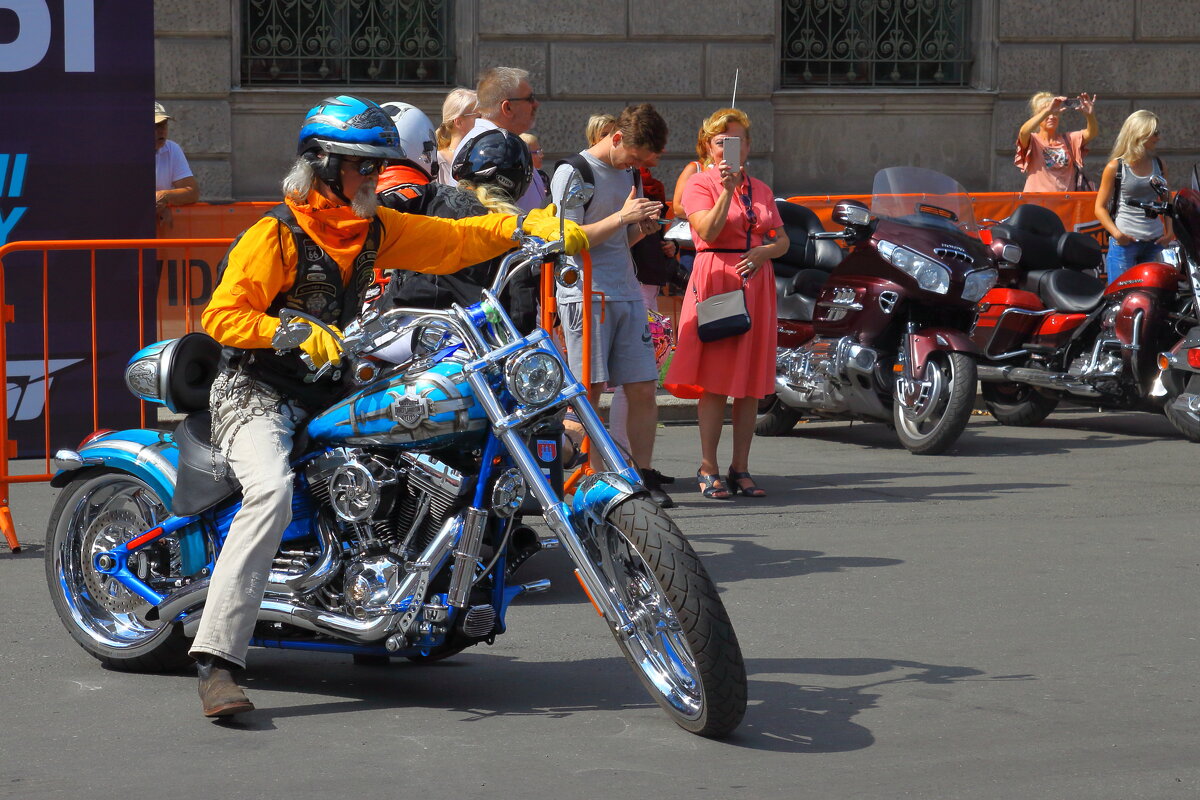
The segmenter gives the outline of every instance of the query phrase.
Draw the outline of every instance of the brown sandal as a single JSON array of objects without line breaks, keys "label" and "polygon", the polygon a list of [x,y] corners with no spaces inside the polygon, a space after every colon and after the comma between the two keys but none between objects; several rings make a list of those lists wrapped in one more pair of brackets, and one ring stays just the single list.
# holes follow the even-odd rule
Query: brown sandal
[{"label": "brown sandal", "polygon": [[721,476],[717,474],[708,474],[698,470],[696,476],[702,493],[705,498],[725,500],[733,497],[729,489],[723,485]]}]

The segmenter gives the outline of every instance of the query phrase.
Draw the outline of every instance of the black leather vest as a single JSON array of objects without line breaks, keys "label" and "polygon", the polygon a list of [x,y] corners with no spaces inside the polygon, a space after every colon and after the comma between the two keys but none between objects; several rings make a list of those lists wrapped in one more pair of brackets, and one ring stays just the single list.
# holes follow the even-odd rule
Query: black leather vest
[{"label": "black leather vest", "polygon": [[[281,236],[283,227],[291,232],[297,254],[296,277],[291,288],[276,297],[266,312],[276,316],[284,307],[299,310],[342,329],[360,314],[367,291],[375,280],[375,264],[382,227],[378,217],[372,221],[362,248],[353,262],[350,287],[343,286],[340,267],[299,225],[291,209],[282,202],[264,215],[279,220]],[[312,373],[301,360],[299,348],[279,356],[270,348],[244,350],[227,346],[223,351],[223,364],[230,366],[240,366],[249,374],[281,391],[284,395],[311,410],[319,410],[331,404],[344,393],[342,369],[331,370],[316,381],[311,380]],[[223,277],[228,262],[228,252],[218,267],[218,284]],[[240,235],[230,248],[230,253],[241,241]]]}]

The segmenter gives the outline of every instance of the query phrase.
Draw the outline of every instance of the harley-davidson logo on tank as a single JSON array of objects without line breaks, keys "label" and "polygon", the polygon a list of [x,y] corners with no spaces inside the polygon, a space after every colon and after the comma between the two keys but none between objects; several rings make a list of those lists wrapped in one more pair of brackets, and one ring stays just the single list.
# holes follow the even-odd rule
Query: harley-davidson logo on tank
[{"label": "harley-davidson logo on tank", "polygon": [[474,394],[462,373],[462,363],[445,361],[427,368],[389,376],[366,387],[309,421],[308,432],[313,438],[331,443],[427,446],[434,444],[442,445],[459,438],[466,444],[472,439],[482,439],[488,425],[486,415],[475,399]]}]

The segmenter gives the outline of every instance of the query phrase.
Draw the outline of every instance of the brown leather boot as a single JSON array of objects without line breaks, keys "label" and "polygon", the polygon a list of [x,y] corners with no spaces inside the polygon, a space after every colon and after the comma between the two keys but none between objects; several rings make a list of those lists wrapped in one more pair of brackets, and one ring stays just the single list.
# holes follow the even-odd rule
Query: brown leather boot
[{"label": "brown leather boot", "polygon": [[197,658],[198,689],[204,716],[209,717],[225,717],[254,710],[254,706],[234,680],[232,674],[236,666],[218,657],[207,654],[200,654]]}]

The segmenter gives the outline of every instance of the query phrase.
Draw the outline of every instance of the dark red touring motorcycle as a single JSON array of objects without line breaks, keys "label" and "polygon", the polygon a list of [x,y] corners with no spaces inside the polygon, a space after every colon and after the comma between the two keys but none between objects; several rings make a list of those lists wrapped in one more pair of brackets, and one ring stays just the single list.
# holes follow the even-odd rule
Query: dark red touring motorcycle
[{"label": "dark red touring motorcycle", "polygon": [[875,175],[871,208],[850,200],[836,204],[832,219],[845,230],[825,233],[813,215],[781,207],[792,241],[829,243],[830,238],[844,240],[851,249],[829,273],[817,267],[833,259],[819,252],[801,254],[799,269],[789,273],[796,260],[790,252],[776,267],[780,288],[776,393],[761,404],[756,431],[763,435],[779,435],[791,429],[802,415],[833,419],[859,419],[892,423],[902,444],[915,454],[943,453],[958,437],[969,419],[975,394],[977,346],[969,337],[976,304],[998,280],[997,260],[991,249],[979,239],[970,197],[955,180],[932,170],[893,166]]},{"label": "dark red touring motorcycle", "polygon": [[1174,202],[1165,202],[1160,203],[1130,203],[1152,215],[1172,215],[1182,247],[1171,259],[1187,267],[1183,273],[1174,263],[1148,262],[1133,266],[1109,286],[1088,271],[1100,264],[1099,244],[1088,237],[1067,231],[1054,213],[1038,206],[1020,205],[1009,219],[990,228],[996,242],[1012,242],[1021,246],[1021,261],[1002,271],[1001,285],[984,296],[972,337],[986,357],[979,369],[982,395],[991,414],[1004,425],[1032,425],[1044,420],[1062,400],[1101,408],[1163,412],[1190,438],[1200,438],[1200,393],[1200,381],[1188,377],[1190,348],[1180,348],[1181,339],[1197,325],[1196,235],[1200,233],[1199,194],[1190,188],[1179,192]]}]

